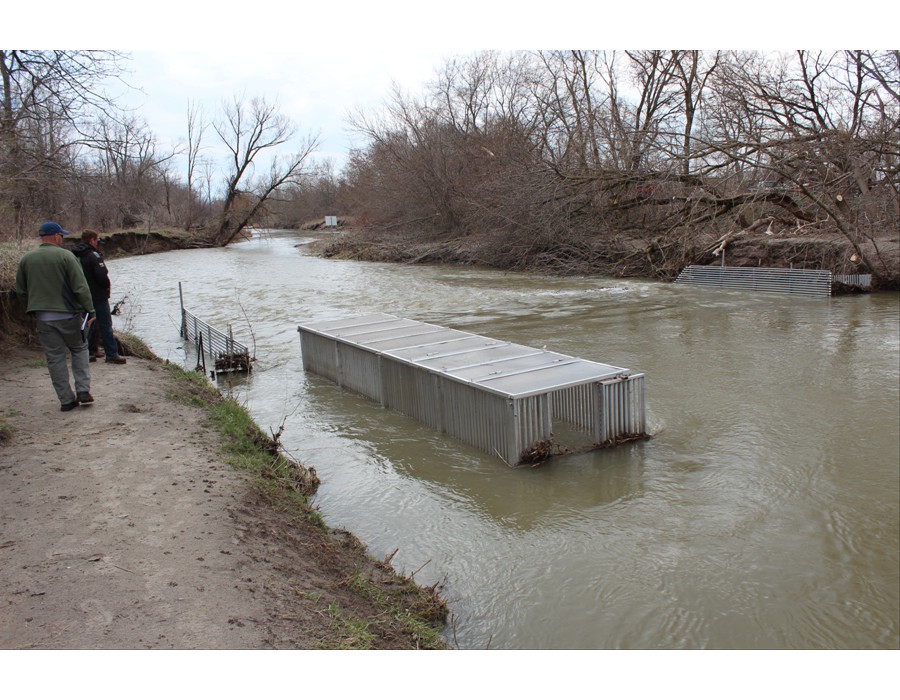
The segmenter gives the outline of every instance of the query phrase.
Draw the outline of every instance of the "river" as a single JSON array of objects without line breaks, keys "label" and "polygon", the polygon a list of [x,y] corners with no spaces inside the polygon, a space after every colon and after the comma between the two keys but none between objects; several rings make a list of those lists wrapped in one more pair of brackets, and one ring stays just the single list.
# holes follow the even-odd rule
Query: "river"
[{"label": "river", "polygon": [[[272,231],[225,249],[177,251],[108,261],[116,301],[128,295],[115,327],[137,333],[161,357],[194,368],[197,353],[179,338],[179,282],[183,283],[186,308],[222,331],[231,323],[236,339],[251,347],[258,360],[249,379],[221,377],[218,384],[245,404],[264,431],[284,426],[281,442],[294,459],[315,468],[323,482],[314,500],[328,524],[354,532],[377,559],[393,554],[392,565],[425,585],[440,582],[452,616],[445,635],[450,645],[466,649],[896,649],[900,643],[900,303],[897,293],[811,299],[592,277],[558,278],[447,266],[410,266],[321,259],[306,253],[299,234]],[[302,370],[298,323],[379,311],[645,372],[651,439],[517,469]]]}]

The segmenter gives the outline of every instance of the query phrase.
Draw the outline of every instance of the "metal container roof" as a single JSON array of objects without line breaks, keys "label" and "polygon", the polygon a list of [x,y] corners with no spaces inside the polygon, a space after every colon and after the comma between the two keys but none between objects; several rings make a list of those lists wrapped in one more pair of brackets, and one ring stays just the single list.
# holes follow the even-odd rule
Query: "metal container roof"
[{"label": "metal container roof", "polygon": [[465,384],[472,384],[492,393],[515,399],[523,398],[631,373],[627,369],[521,345],[381,313],[301,324],[298,330],[312,332],[430,372],[443,375]]}]

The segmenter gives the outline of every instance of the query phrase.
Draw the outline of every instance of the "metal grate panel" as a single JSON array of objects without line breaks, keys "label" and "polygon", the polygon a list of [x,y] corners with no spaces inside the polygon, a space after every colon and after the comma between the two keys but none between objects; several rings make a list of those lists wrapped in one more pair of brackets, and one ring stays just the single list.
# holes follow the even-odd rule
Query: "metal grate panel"
[{"label": "metal grate panel", "polygon": [[230,326],[227,334],[213,327],[182,307],[181,336],[189,342],[199,346],[201,351],[213,359],[216,371],[221,372],[243,371],[250,372],[252,368],[250,354],[248,348],[234,339]]},{"label": "metal grate panel", "polygon": [[871,287],[872,281],[872,274],[855,274],[849,275],[835,274],[833,277],[833,282],[836,283],[864,288]]},{"label": "metal grate panel", "polygon": [[718,266],[687,266],[676,279],[675,283],[769,293],[775,293],[814,296],[831,296],[832,272],[825,270],[738,267]]}]

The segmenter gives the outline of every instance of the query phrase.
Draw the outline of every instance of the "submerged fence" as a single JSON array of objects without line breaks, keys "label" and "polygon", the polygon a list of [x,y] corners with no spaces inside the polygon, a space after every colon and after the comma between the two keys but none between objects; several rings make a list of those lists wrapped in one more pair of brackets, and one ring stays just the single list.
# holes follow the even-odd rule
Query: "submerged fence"
[{"label": "submerged fence", "polygon": [[764,268],[692,265],[685,268],[676,279],[675,283],[770,293],[792,294],[810,296],[830,296],[832,289],[832,272],[825,270],[817,270],[785,268]]},{"label": "submerged fence", "polygon": [[303,368],[313,372],[500,458],[511,465],[541,459],[555,453],[553,419],[564,421],[593,438],[592,447],[604,446],[646,435],[644,375],[621,368],[384,314],[374,314],[299,325]]},{"label": "submerged fence", "polygon": [[862,288],[869,288],[872,284],[872,274],[855,274],[851,275],[835,274],[833,277],[833,283]]},{"label": "submerged fence", "polygon": [[[211,326],[198,318],[184,307],[180,283],[179,292],[181,299],[181,336],[198,347],[201,353],[204,353],[214,360],[214,367],[217,372],[232,372],[239,371],[250,372],[252,368],[249,350],[246,346],[234,340],[230,325],[227,334]],[[205,359],[202,365],[205,371]]]}]

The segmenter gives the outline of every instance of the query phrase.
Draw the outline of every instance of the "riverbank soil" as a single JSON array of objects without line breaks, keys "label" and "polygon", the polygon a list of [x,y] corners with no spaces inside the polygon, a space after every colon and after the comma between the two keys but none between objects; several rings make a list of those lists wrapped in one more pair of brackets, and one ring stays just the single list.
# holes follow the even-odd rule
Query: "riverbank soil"
[{"label": "riverbank soil", "polygon": [[[417,648],[421,639],[385,612],[384,600],[398,605],[409,604],[406,578],[367,556],[350,535],[327,530],[288,508],[274,507],[271,498],[247,475],[227,464],[205,409],[183,398],[185,380],[156,360],[129,357],[127,366],[91,363],[93,403],[61,413],[40,350],[15,346],[1,348],[0,397],[0,649],[218,649]],[[360,593],[359,581],[377,593]]]},{"label": "riverbank soil", "polygon": [[[716,238],[707,236],[688,245],[679,240],[669,242],[660,236],[649,237],[622,230],[612,237],[571,234],[570,238],[547,243],[512,240],[498,234],[485,233],[462,236],[425,235],[418,231],[380,231],[372,229],[359,229],[321,239],[310,246],[314,253],[326,257],[384,262],[469,265],[553,275],[601,275],[613,277],[655,279],[672,282],[686,265],[720,265],[723,260],[712,252],[722,248],[727,266],[821,269],[847,275],[863,273],[853,247],[846,238],[837,234],[795,235],[768,235],[764,232],[744,231]],[[875,289],[900,290],[900,235],[895,231],[882,231],[876,237],[862,241],[859,247],[875,266]]]}]

